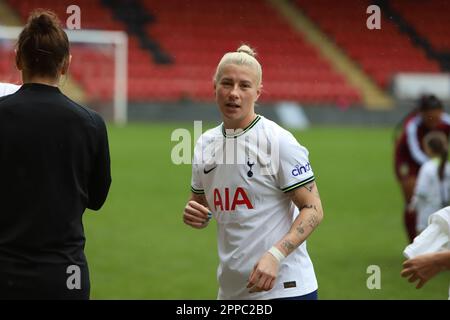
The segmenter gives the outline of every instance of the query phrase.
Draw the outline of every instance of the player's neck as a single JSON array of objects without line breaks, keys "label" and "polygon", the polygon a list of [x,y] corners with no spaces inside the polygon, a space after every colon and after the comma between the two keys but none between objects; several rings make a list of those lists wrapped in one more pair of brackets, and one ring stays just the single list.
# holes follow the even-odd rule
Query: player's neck
[{"label": "player's neck", "polygon": [[59,77],[55,78],[46,77],[38,76],[29,76],[23,75],[23,83],[35,83],[42,84],[50,86],[58,87],[59,81]]},{"label": "player's neck", "polygon": [[243,119],[237,120],[235,120],[223,119],[223,124],[225,129],[234,129],[232,130],[240,129],[244,129],[248,127],[255,119],[257,116],[255,112],[253,112],[248,116]]}]

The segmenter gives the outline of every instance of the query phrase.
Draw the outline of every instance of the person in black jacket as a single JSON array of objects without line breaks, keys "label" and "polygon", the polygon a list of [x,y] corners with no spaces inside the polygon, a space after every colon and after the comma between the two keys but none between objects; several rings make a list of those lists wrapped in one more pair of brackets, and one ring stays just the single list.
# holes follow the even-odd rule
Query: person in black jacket
[{"label": "person in black jacket", "polygon": [[17,41],[16,64],[22,75],[23,84],[17,92],[0,98],[0,299],[90,299],[90,283],[87,261],[84,253],[85,239],[82,221],[82,216],[86,208],[99,210],[105,202],[111,182],[109,149],[106,126],[102,118],[95,112],[72,101],[59,90],[58,85],[61,75],[65,75],[70,65],[69,41],[56,15],[49,11],[33,11]]}]

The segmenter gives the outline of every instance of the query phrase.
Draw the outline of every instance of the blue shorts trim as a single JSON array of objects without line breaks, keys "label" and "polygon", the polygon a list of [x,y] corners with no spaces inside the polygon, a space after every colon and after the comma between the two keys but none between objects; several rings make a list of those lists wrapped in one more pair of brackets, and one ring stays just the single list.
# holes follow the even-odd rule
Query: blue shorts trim
[{"label": "blue shorts trim", "polygon": [[288,297],[282,298],[277,298],[272,300],[318,300],[318,290],[316,290],[308,294],[300,296]]}]

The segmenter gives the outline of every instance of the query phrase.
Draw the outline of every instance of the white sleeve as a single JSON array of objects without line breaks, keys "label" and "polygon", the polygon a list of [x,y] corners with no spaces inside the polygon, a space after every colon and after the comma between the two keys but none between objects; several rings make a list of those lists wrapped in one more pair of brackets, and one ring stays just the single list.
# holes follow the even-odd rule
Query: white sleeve
[{"label": "white sleeve", "polygon": [[202,144],[198,142],[201,141],[202,137],[200,137],[195,146],[194,150],[194,154],[192,164],[191,190],[193,193],[200,194],[204,194],[204,189],[203,184],[201,179],[202,157]]},{"label": "white sleeve", "polygon": [[309,154],[307,149],[299,144],[295,138],[290,134],[288,135],[281,135],[279,145],[279,163],[278,180],[280,189],[284,192],[288,192],[304,185],[312,181],[315,179],[313,171],[310,163],[308,157]]},{"label": "white sleeve", "polygon": [[417,130],[419,125],[421,121],[421,118],[417,115],[414,119],[409,122],[406,128],[407,138],[407,143],[412,156],[415,161],[421,165],[425,163],[430,158],[421,150],[420,146],[420,143],[417,138]]},{"label": "white sleeve", "polygon": [[445,224],[438,220],[433,222],[430,218],[430,224],[414,239],[413,243],[409,245],[404,249],[403,254],[406,258],[410,259],[422,254],[433,253],[445,250],[447,250],[449,241],[449,234],[444,231],[443,226]]},{"label": "white sleeve", "polygon": [[20,87],[20,86],[12,84],[6,83],[0,83],[0,96],[3,96],[15,93]]},{"label": "white sleeve", "polygon": [[440,224],[441,228],[447,235],[450,243],[450,206],[446,207],[441,209],[431,215],[430,215],[428,223],[431,224],[431,223],[435,223]]}]

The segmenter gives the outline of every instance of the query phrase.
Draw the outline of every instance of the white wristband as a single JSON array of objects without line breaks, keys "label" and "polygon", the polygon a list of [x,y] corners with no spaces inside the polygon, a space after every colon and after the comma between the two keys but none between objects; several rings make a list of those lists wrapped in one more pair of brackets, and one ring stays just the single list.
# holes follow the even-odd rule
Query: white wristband
[{"label": "white wristband", "polygon": [[268,252],[270,253],[280,262],[285,258],[284,254],[277,248],[274,246],[272,246],[269,250]]}]

